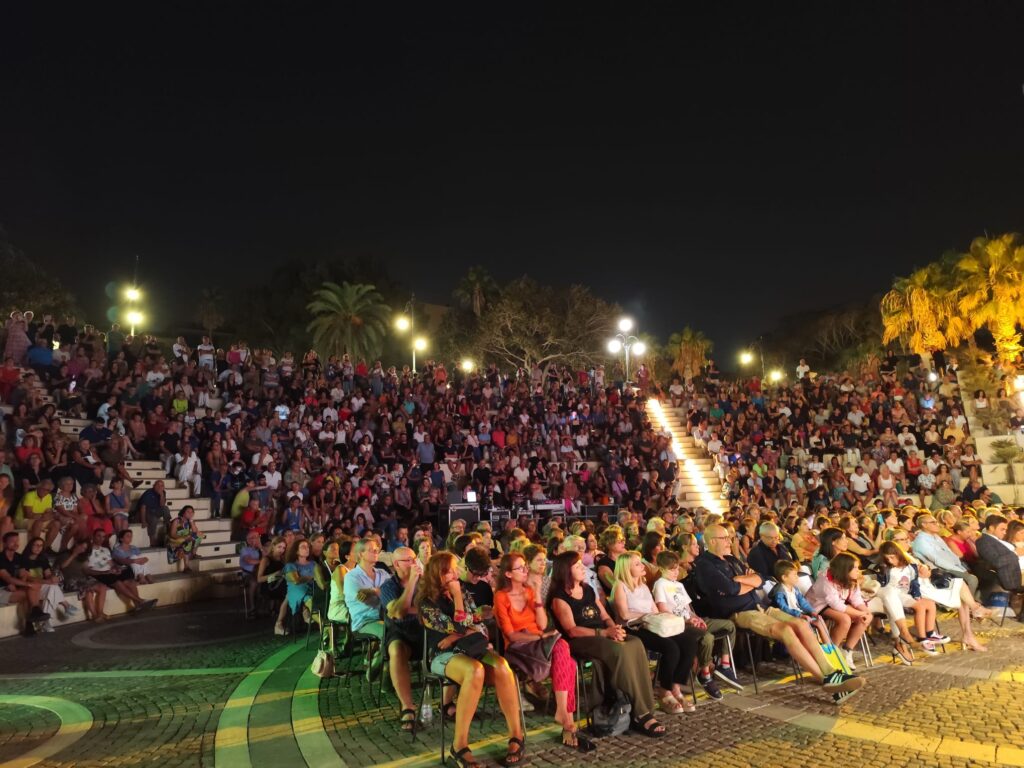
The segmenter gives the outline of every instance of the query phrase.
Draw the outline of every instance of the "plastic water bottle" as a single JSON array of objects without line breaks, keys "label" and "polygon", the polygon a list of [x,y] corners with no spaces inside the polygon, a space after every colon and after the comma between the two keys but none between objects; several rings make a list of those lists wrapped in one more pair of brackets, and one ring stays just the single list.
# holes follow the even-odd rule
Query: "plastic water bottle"
[{"label": "plastic water bottle", "polygon": [[424,693],[424,702],[421,708],[420,719],[422,723],[427,724],[431,723],[433,718],[433,712],[432,705],[430,702],[430,696],[429,687],[428,685]]}]

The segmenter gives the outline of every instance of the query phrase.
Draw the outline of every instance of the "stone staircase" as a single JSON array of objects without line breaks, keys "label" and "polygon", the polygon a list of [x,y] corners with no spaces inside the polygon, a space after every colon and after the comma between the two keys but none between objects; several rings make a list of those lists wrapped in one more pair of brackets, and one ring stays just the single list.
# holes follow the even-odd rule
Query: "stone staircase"
[{"label": "stone staircase", "polygon": [[970,434],[974,439],[976,452],[982,461],[981,472],[984,483],[1007,504],[1019,504],[1024,502],[1024,465],[1018,464],[1012,465],[997,461],[994,455],[993,443],[1005,440],[1012,440],[1024,449],[1024,437],[1021,433],[1006,435],[994,435],[982,425],[982,421],[974,405],[973,395],[958,373],[963,412],[967,420]]},{"label": "stone staircase", "polygon": [[[131,525],[134,545],[141,550],[141,555],[146,557],[154,583],[138,587],[143,598],[158,598],[161,605],[180,603],[215,596],[222,596],[225,589],[234,590],[239,565],[238,542],[231,542],[231,520],[212,518],[211,499],[191,496],[189,489],[165,474],[160,462],[151,460],[127,460],[126,467],[131,477],[140,484],[131,491],[131,500],[135,501],[158,480],[164,480],[168,506],[173,517],[186,505],[194,506],[196,526],[205,537],[198,549],[200,558],[192,564],[193,573],[178,573],[176,563],[168,563],[165,548],[151,546],[147,529],[139,524]],[[16,606],[2,606],[0,610],[0,638],[17,634],[20,627]],[[70,417],[59,413],[62,432],[74,438],[90,424],[89,420]],[[108,594],[105,610],[110,616],[125,613],[128,607],[111,590]],[[85,620],[81,611],[69,620],[51,617],[53,626]],[[42,402],[53,403],[53,397],[37,382],[38,393]],[[19,531],[19,550],[27,543],[27,532]],[[81,605],[76,595],[68,594],[67,600],[77,606]],[[103,483],[99,488],[104,495],[108,490],[108,483]],[[0,407],[6,414],[12,410],[7,405]]]},{"label": "stone staircase", "polygon": [[685,409],[668,406],[653,399],[649,399],[646,406],[648,416],[656,431],[671,434],[671,446],[679,460],[677,499],[680,505],[690,510],[698,506],[723,515],[728,512],[728,503],[720,498],[722,483],[714,467],[714,461],[686,430]]}]

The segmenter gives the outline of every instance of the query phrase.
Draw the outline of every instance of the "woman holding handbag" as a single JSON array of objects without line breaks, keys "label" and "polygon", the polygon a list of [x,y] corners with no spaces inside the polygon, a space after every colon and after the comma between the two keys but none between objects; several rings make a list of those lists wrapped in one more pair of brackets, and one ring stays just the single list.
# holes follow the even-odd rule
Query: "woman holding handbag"
[{"label": "woman holding handbag", "polygon": [[646,568],[639,553],[630,551],[622,554],[616,559],[615,578],[612,596],[614,610],[619,619],[627,623],[627,632],[638,637],[646,649],[661,654],[659,669],[660,702],[662,710],[670,714],[681,714],[695,711],[695,706],[683,693],[681,686],[688,681],[697,655],[698,637],[694,634],[685,632],[685,620],[680,621],[679,633],[664,637],[645,626],[645,618],[660,612],[650,589],[646,583]]},{"label": "woman holding handbag", "polygon": [[553,561],[551,591],[547,600],[557,628],[567,640],[575,657],[592,660],[602,673],[606,694],[615,689],[622,692],[628,700],[631,708],[631,728],[652,738],[665,737],[666,729],[654,716],[654,701],[646,653],[639,639],[629,635],[611,619],[595,592],[587,583],[587,571],[578,552],[568,551],[557,555]]},{"label": "woman holding handbag", "polygon": [[519,764],[525,756],[524,735],[520,719],[518,684],[506,660],[491,649],[484,629],[474,623],[475,606],[470,595],[464,593],[458,576],[456,558],[451,552],[441,551],[431,557],[420,580],[416,597],[416,603],[421,622],[426,630],[426,649],[436,649],[429,664],[433,673],[445,676],[459,686],[451,758],[461,768],[480,765],[472,755],[469,745],[469,729],[485,684],[493,685],[510,733],[508,749],[503,761],[506,766]]},{"label": "woman holding handbag", "polygon": [[494,607],[497,623],[506,640],[505,656],[512,665],[530,676],[528,687],[533,691],[540,681],[550,676],[556,704],[554,718],[562,727],[562,744],[586,753],[593,750],[597,745],[578,732],[573,714],[575,710],[576,662],[571,655],[568,644],[556,630],[547,630],[548,617],[543,605],[532,588],[527,585],[529,575],[526,557],[518,553],[503,555],[499,567],[499,590],[495,593]]}]

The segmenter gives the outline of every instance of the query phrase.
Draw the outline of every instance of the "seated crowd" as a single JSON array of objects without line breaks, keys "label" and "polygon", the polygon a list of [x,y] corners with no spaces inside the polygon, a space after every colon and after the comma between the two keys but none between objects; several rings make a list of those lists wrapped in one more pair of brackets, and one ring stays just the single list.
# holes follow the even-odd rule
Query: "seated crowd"
[{"label": "seated crowd", "polygon": [[[72,608],[59,590],[77,590],[88,619],[104,621],[103,600],[110,587],[135,609],[147,609],[135,586],[148,578],[147,559],[132,543],[131,523],[141,524],[182,569],[195,557],[202,538],[191,505],[171,517],[162,480],[132,503],[127,458],[159,459],[172,481],[210,499],[214,515],[232,519],[251,612],[273,614],[275,632],[286,635],[299,619],[320,624],[325,643],[340,654],[364,638],[368,678],[387,668],[400,703],[399,728],[412,731],[418,724],[410,670],[424,655],[431,671],[455,684],[444,688],[442,716],[455,720],[452,759],[473,766],[468,730],[484,685],[493,685],[510,735],[506,765],[525,758],[517,676],[533,701],[553,696],[564,745],[584,752],[596,745],[576,728],[578,662],[592,662],[594,704],[625,697],[634,729],[655,738],[667,732],[655,711],[678,716],[694,710],[683,689],[694,682],[712,699],[723,698],[718,682],[740,688],[731,651],[739,630],[775,641],[838,704],[861,688],[865,679],[853,674],[853,653],[865,632],[888,621],[895,654],[906,663],[948,641],[935,623],[936,605],[958,611],[964,647],[982,651],[971,622],[988,614],[978,599],[995,589],[1019,590],[1024,523],[981,489],[950,375],[934,387],[920,371],[818,379],[764,389],[758,380],[724,384],[712,370],[687,385],[623,387],[604,381],[604,370],[574,371],[553,366],[504,374],[495,366],[468,374],[429,362],[416,372],[307,353],[301,360],[236,343],[225,352],[205,337],[193,351],[180,336],[168,352],[158,342],[66,323],[34,325],[23,317],[8,324],[3,396],[14,412],[6,421],[0,524],[6,533],[0,567],[7,601],[25,605],[28,626],[47,627],[47,614]],[[656,432],[644,414],[645,397],[661,397],[686,410],[689,429],[716,459],[730,505],[725,516],[679,505],[671,434]],[[446,508],[472,491],[497,523],[448,523]],[[62,433],[57,411],[93,422],[73,441]],[[546,518],[520,513],[546,499],[558,504]],[[36,379],[57,397],[56,407],[37,400]],[[29,547],[21,554],[14,526],[30,531]],[[922,499],[914,508],[902,502],[912,491]],[[589,506],[617,507],[586,516]]]}]

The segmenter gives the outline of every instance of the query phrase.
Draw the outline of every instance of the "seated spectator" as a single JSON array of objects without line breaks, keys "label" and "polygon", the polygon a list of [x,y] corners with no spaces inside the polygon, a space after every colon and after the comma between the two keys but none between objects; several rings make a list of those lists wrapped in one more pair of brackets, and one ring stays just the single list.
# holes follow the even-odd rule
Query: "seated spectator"
[{"label": "seated spectator", "polygon": [[1012,544],[1005,540],[1009,520],[1003,515],[998,513],[988,514],[985,520],[985,530],[976,543],[978,555],[994,569],[1000,587],[1008,591],[1019,590],[1022,586],[1022,573],[1019,558]]},{"label": "seated spectator", "polygon": [[574,658],[590,659],[598,665],[609,692],[612,688],[620,690],[632,704],[632,727],[645,735],[657,738],[663,737],[667,731],[654,717],[654,700],[645,648],[639,638],[629,635],[612,620],[592,589],[585,584],[586,569],[578,552],[564,552],[555,557],[552,570],[552,584],[548,602],[556,627],[567,640]]},{"label": "seated spectator", "polygon": [[[562,744],[586,753],[597,746],[578,731],[573,713],[576,707],[575,695],[577,667],[566,640],[558,635],[557,631],[548,629],[548,616],[543,603],[528,584],[528,567],[525,557],[517,553],[503,555],[499,568],[499,589],[495,596],[495,613],[498,626],[505,639],[505,657],[513,668],[520,670],[528,677],[527,685],[536,697],[543,699],[541,682],[550,675],[555,701],[555,720],[562,728]],[[538,659],[548,656],[551,660],[548,668],[538,670]],[[541,647],[553,637],[557,637],[548,655]]]},{"label": "seated spectator", "polygon": [[[146,490],[140,498],[137,507],[140,524],[146,526],[149,536],[150,546],[159,546],[165,541],[171,526],[171,513],[167,503],[165,485],[164,480],[157,480],[152,487]],[[163,536],[158,538],[158,531],[163,530]]]},{"label": "seated spectator", "polygon": [[974,598],[973,593],[978,578],[966,571],[965,567],[939,535],[940,526],[933,514],[926,513],[919,516],[916,521],[917,531],[912,544],[912,553],[934,571],[944,572],[949,578],[949,586],[938,587],[931,578],[920,582],[922,595],[949,609],[957,610],[962,634],[961,643],[964,649],[981,652],[988,649],[975,638],[971,625],[972,615],[978,618],[989,618],[992,612],[980,606]]},{"label": "seated spectator", "polygon": [[747,557],[748,565],[765,581],[773,581],[775,564],[780,560],[794,560],[795,556],[787,544],[783,542],[781,532],[776,524],[769,522],[764,522],[758,527],[759,540],[750,550]]},{"label": "seated spectator", "polygon": [[23,561],[22,555],[18,553],[19,533],[11,531],[2,536],[3,548],[0,552],[0,582],[4,586],[0,591],[0,606],[11,604],[23,606],[24,612],[24,628],[23,633],[27,636],[32,636],[49,622],[51,615],[41,608],[41,584],[30,579]]},{"label": "seated spectator", "polygon": [[[520,719],[518,685],[508,663],[491,649],[484,629],[475,622],[472,598],[464,594],[456,569],[456,558],[449,552],[437,552],[428,563],[418,588],[416,602],[421,621],[426,631],[426,647],[436,651],[430,660],[431,672],[445,676],[459,686],[452,745],[448,755],[462,768],[479,765],[469,748],[469,729],[480,699],[484,685],[493,685],[510,735],[508,749],[503,761],[504,765],[518,765],[525,756],[524,734]],[[472,651],[473,655],[461,652],[463,648]],[[483,639],[473,638],[478,633],[482,633]]]},{"label": "seated spectator", "polygon": [[[929,655],[937,655],[936,645],[947,642],[949,638],[939,634],[936,627],[936,605],[934,601],[921,596],[920,579],[930,577],[930,570],[927,566],[915,564],[900,545],[894,541],[882,542],[880,549],[882,561],[879,573],[879,594],[869,602],[869,608],[873,613],[883,609],[889,619],[894,640],[894,650],[901,662],[909,666],[913,660],[912,646],[916,646]],[[909,631],[905,612],[909,609],[913,609],[916,635],[912,635]]]},{"label": "seated spectator", "polygon": [[381,586],[389,578],[387,573],[376,568],[380,549],[376,541],[371,539],[362,539],[355,543],[353,553],[359,564],[344,576],[344,597],[350,617],[351,632],[373,635],[378,640],[367,659],[366,676],[371,682],[379,675],[383,660],[383,651],[381,644],[384,638],[384,624],[381,612]]},{"label": "seated spectator", "polygon": [[381,602],[386,612],[386,636],[388,645],[389,671],[400,705],[400,728],[405,731],[412,731],[417,719],[410,675],[410,663],[423,657],[423,636],[414,599],[423,570],[413,551],[407,547],[400,547],[393,552],[392,565],[396,573],[381,586]]},{"label": "seated spectator", "polygon": [[465,552],[463,560],[465,568],[465,577],[462,581],[463,591],[472,595],[474,604],[478,612],[477,620],[484,622],[490,622],[493,618],[494,594],[492,584],[493,580],[492,567],[489,555],[481,546],[470,546]]},{"label": "seated spectator", "polygon": [[298,537],[292,543],[286,555],[283,574],[286,585],[286,596],[289,609],[293,616],[302,616],[307,623],[311,618],[309,609],[313,590],[315,563],[311,556],[310,541]]},{"label": "seated spectator", "polygon": [[729,643],[723,642],[724,650],[733,647],[735,640],[735,626],[728,619],[701,619],[692,608],[692,601],[680,579],[680,557],[672,551],[665,551],[656,556],[660,577],[655,583],[652,592],[658,610],[663,613],[669,613],[687,620],[686,632],[697,640],[698,669],[697,680],[711,699],[720,700],[723,695],[712,677],[713,673],[738,690],[742,690],[732,666],[731,658],[727,651],[720,653],[718,669],[715,668],[713,655],[717,634],[722,633],[728,637]]},{"label": "seated spectator", "polygon": [[626,624],[627,632],[639,638],[647,650],[660,654],[659,677],[660,690],[656,690],[663,711],[674,715],[695,711],[695,707],[682,691],[682,685],[687,683],[695,660],[698,639],[695,633],[682,633],[669,637],[661,637],[643,626],[644,616],[660,612],[652,594],[646,583],[646,569],[639,552],[626,552],[617,558],[612,600],[615,616]]},{"label": "seated spectator", "polygon": [[147,556],[143,556],[139,548],[133,545],[133,531],[129,528],[124,528],[116,534],[117,545],[112,550],[112,554],[116,563],[122,566],[130,566],[138,584],[149,584],[153,582],[150,574],[149,561]]},{"label": "seated spectator", "polygon": [[792,659],[832,696],[835,703],[839,704],[864,686],[864,679],[835,670],[821,648],[814,632],[806,622],[773,607],[761,611],[755,592],[762,584],[760,576],[745,567],[730,552],[731,536],[723,526],[715,524],[705,528],[704,539],[707,549],[695,562],[696,580],[713,616],[731,619],[735,625],[784,644]]},{"label": "seated spectator", "polygon": [[278,613],[274,630],[276,635],[285,635],[289,632],[284,625],[284,621],[288,607],[286,597],[287,588],[283,573],[287,544],[283,537],[275,537],[265,548],[257,572],[257,578],[260,594],[272,606],[278,603]]},{"label": "seated spectator", "polygon": [[85,573],[90,543],[82,541],[77,543],[69,550],[61,555],[58,561],[63,580],[63,590],[67,593],[76,592],[83,607],[86,620],[101,623],[108,618],[104,612],[106,594],[109,588]]},{"label": "seated spectator", "polygon": [[806,596],[814,611],[833,623],[831,634],[835,646],[843,652],[849,669],[855,669],[852,654],[871,620],[871,614],[860,592],[859,585],[861,574],[858,560],[854,555],[841,551],[832,558],[827,569],[819,574]]},{"label": "seated spectator", "polygon": [[[52,568],[50,559],[44,552],[44,541],[40,538],[30,539],[22,553],[22,565],[26,573],[26,580],[39,585],[40,603],[42,610],[51,616],[56,616],[60,608],[65,620],[77,614],[79,609],[67,601],[61,588],[58,573]],[[54,632],[50,620],[45,620],[39,628],[45,632]]]},{"label": "seated spectator", "polygon": [[177,563],[178,573],[187,570],[191,561],[199,556],[197,550],[204,538],[194,520],[195,512],[193,505],[185,505],[171,524],[166,539],[167,547],[167,559],[169,564]]},{"label": "seated spectator", "polygon": [[87,556],[87,561],[84,571],[85,575],[90,576],[114,591],[129,603],[129,610],[137,612],[148,610],[156,605],[157,599],[144,599],[139,595],[137,585],[130,567],[123,567],[114,562],[111,551],[106,545],[106,535],[98,529],[94,534]]}]

